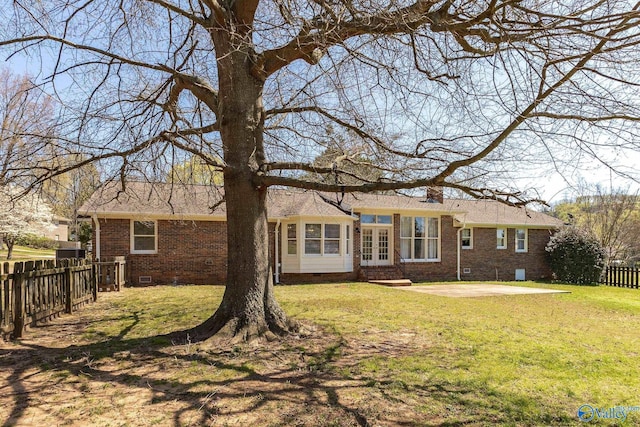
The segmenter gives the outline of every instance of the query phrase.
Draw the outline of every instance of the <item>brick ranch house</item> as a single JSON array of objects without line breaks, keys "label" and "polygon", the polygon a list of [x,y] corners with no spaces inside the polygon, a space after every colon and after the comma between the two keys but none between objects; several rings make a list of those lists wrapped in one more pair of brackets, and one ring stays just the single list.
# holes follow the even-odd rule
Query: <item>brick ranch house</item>
[{"label": "brick ranch house", "polygon": [[[457,280],[516,280],[550,278],[551,274],[544,249],[551,235],[563,223],[541,212],[512,207],[491,200],[442,199],[441,192],[435,192],[436,198],[419,198],[396,195],[354,194],[338,195],[296,190],[270,189],[268,199],[270,257],[276,284],[409,278],[414,281]],[[167,284],[224,284],[227,264],[226,212],[220,188],[205,186],[176,186],[168,184],[128,183],[124,192],[118,185],[107,186],[97,192],[83,206],[79,212],[93,220],[94,258],[107,259],[123,255],[127,262],[127,280],[129,285]]]}]

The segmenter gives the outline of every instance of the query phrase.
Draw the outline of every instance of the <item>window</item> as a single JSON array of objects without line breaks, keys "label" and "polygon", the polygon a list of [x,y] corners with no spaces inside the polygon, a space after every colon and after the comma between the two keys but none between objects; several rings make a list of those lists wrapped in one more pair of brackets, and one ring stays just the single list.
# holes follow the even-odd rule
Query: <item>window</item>
[{"label": "window", "polygon": [[392,215],[381,215],[365,214],[360,215],[360,220],[362,224],[392,224]]},{"label": "window", "polygon": [[506,229],[500,228],[499,227],[496,231],[497,243],[497,249],[506,249],[507,247],[507,237]]},{"label": "window", "polygon": [[310,255],[339,255],[340,253],[341,228],[340,224],[305,224],[305,254]]},{"label": "window", "polygon": [[419,261],[430,260],[437,260],[439,257],[439,218],[411,217],[401,217],[400,225],[401,257],[405,260],[415,260]]},{"label": "window", "polygon": [[340,255],[340,224],[324,224],[324,254]]},{"label": "window", "polygon": [[132,253],[147,254],[152,254],[157,252],[157,225],[156,221],[132,221],[132,232],[131,251]]},{"label": "window", "polygon": [[320,255],[321,253],[322,224],[305,224],[305,254]]},{"label": "window", "polygon": [[473,245],[472,236],[472,229],[468,228],[465,228],[461,230],[461,245],[462,249],[472,249]]},{"label": "window", "polygon": [[528,250],[527,233],[527,229],[516,229],[515,236],[515,251],[518,252],[527,252]]},{"label": "window", "polygon": [[350,225],[346,225],[346,243],[345,252],[348,256],[350,253],[350,242],[351,238]]},{"label": "window", "polygon": [[297,228],[296,224],[287,224],[287,255],[297,255]]}]

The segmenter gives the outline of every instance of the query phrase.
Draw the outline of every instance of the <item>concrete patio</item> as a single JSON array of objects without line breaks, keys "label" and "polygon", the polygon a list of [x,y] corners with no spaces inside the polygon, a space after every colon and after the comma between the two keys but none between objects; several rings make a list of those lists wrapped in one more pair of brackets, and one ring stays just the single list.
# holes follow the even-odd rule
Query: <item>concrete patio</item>
[{"label": "concrete patio", "polygon": [[514,295],[537,294],[571,293],[568,291],[549,289],[535,288],[515,286],[488,284],[452,284],[450,285],[435,285],[402,287],[398,287],[398,289],[415,292],[423,293],[440,296],[453,297],[480,297],[491,296]]}]

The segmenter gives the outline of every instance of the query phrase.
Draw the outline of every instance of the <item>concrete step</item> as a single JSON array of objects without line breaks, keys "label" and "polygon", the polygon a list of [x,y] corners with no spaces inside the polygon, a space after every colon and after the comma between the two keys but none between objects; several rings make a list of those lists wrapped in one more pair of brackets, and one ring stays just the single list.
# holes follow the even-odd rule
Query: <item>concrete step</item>
[{"label": "concrete step", "polygon": [[369,283],[382,285],[391,287],[406,286],[411,286],[413,282],[409,279],[396,279],[394,280],[369,280]]}]

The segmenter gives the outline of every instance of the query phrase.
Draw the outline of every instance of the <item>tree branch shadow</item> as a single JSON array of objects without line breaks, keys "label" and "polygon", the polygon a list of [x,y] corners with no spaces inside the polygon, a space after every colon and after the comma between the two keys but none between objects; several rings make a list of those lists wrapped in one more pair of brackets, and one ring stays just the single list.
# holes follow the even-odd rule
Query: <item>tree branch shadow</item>
[{"label": "tree branch shadow", "polygon": [[[228,347],[215,347],[214,343],[177,345],[171,341],[172,334],[126,339],[128,333],[140,322],[137,312],[128,317],[132,320],[115,335],[103,341],[60,347],[40,344],[35,340],[14,345],[0,345],[0,372],[6,372],[0,383],[0,406],[9,409],[2,427],[28,424],[29,408],[38,407],[45,412],[58,402],[50,390],[62,390],[85,400],[80,404],[91,405],[91,393],[104,394],[106,389],[116,390],[106,394],[112,401],[118,393],[127,395],[144,394],[143,410],[165,411],[158,425],[212,425],[237,420],[246,420],[253,425],[311,425],[368,426],[381,423],[385,425],[446,425],[489,424],[515,421],[500,415],[501,404],[475,408],[473,417],[459,417],[452,421],[437,417],[431,422],[415,409],[416,396],[424,395],[425,402],[434,401],[444,405],[465,406],[466,395],[478,391],[444,383],[411,384],[406,386],[409,398],[397,392],[398,380],[360,373],[360,364],[366,357],[393,357],[402,355],[367,348],[366,353],[355,343],[350,343],[335,332],[319,331],[308,337],[289,337],[277,342]],[[49,414],[48,422],[62,424],[77,421],[80,414],[60,412]],[[89,424],[100,425],[108,415],[98,413]],[[559,418],[549,415],[544,419],[557,422]],[[137,425],[135,419],[128,419],[128,424]],[[506,400],[513,401],[514,396],[504,396]]]}]

